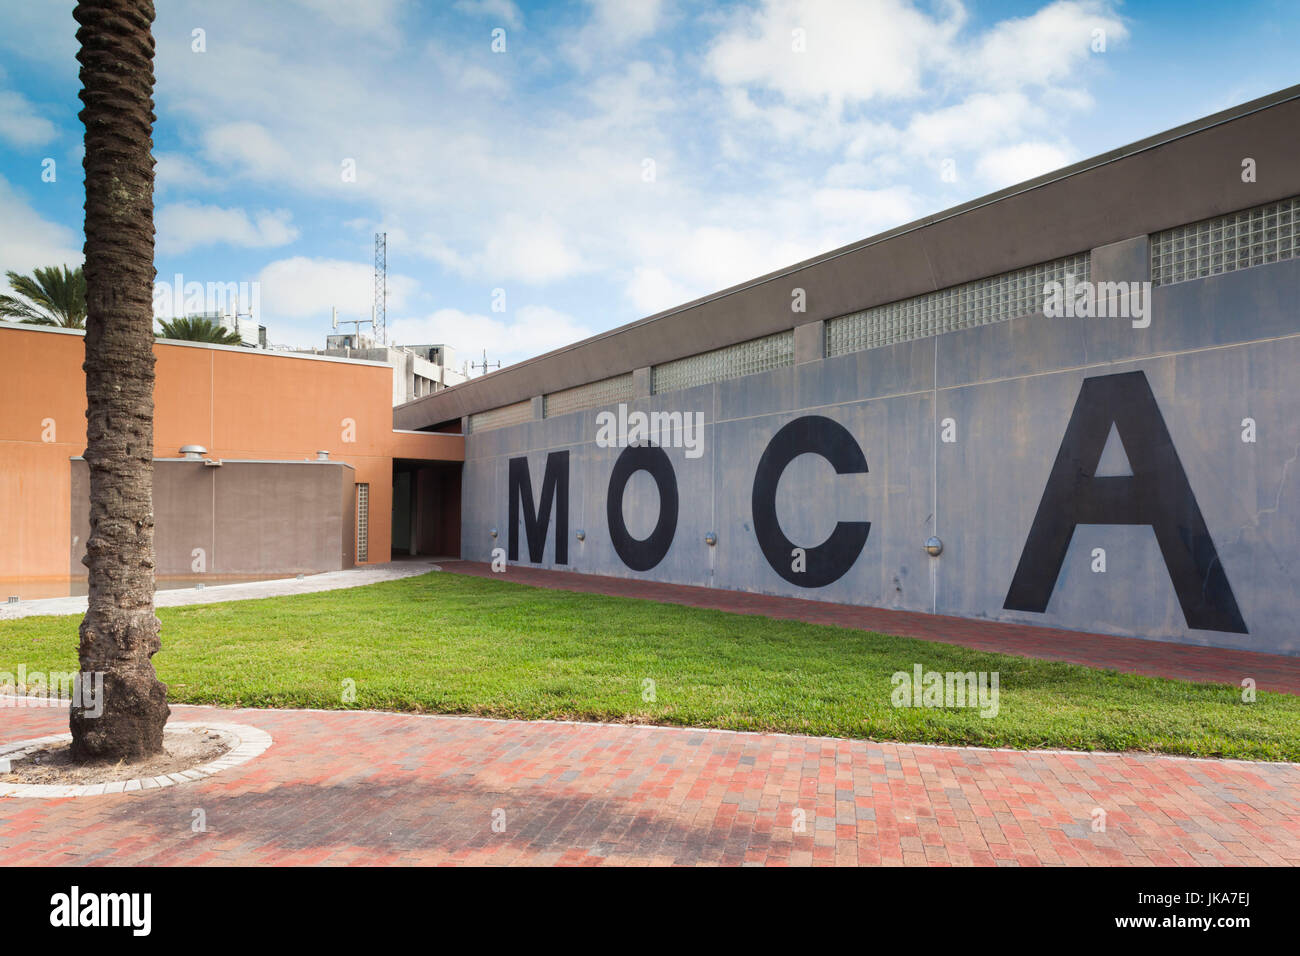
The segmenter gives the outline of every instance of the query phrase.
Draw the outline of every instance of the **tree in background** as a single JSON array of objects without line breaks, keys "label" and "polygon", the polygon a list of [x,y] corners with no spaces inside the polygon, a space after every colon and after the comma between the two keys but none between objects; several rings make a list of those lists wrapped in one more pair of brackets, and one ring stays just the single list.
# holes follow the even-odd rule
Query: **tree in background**
[{"label": "tree in background", "polygon": [[153,206],[154,160],[152,156],[154,40],[150,29],[155,15],[153,0],[80,0],[75,9],[83,108],[79,116],[84,125],[86,334],[85,353],[87,444],[84,457],[89,469],[90,530],[85,561],[89,570],[88,609],[80,628],[79,660],[82,674],[103,673],[102,699],[92,708],[83,700],[73,701],[70,716],[74,760],[137,760],[162,752],[167,717],[166,686],[158,680],[150,658],[160,649],[159,623],[154,610],[155,574],[153,491],[153,390],[155,378],[152,290],[155,275]]},{"label": "tree in background", "polygon": [[169,321],[160,321],[161,332],[160,337],[170,339],[236,346],[242,345],[243,341],[239,335],[208,319],[200,318],[176,318]]},{"label": "tree in background", "polygon": [[65,265],[35,269],[30,276],[10,271],[6,273],[9,285],[16,296],[0,295],[0,317],[14,318],[23,323],[75,329],[85,328],[86,306],[86,283],[82,266],[70,271]]}]

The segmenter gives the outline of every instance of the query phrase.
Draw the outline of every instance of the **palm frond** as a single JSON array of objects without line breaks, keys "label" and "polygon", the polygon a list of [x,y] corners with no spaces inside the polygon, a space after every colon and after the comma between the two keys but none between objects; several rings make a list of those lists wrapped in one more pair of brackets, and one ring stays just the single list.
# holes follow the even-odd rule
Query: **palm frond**
[{"label": "palm frond", "polygon": [[207,319],[186,317],[160,321],[161,337],[171,339],[228,345],[243,345],[242,339],[235,333]]},{"label": "palm frond", "polygon": [[79,265],[74,271],[65,266],[36,268],[30,276],[8,271],[6,275],[10,287],[21,299],[10,296],[0,296],[0,315],[12,316],[31,324],[51,325],[67,328],[84,328],[86,313],[86,288],[83,270]]}]

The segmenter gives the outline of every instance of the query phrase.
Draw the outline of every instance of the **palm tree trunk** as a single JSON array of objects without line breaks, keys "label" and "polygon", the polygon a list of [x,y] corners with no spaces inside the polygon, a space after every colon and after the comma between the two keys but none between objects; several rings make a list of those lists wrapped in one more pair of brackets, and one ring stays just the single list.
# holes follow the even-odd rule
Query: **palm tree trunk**
[{"label": "palm tree trunk", "polygon": [[166,686],[158,681],[150,659],[159,648],[159,624],[154,611],[155,565],[152,497],[154,369],[152,315],[153,251],[153,72],[153,0],[83,0],[76,5],[85,135],[85,267],[87,310],[84,365],[87,400],[87,460],[90,479],[90,530],[85,561],[89,569],[89,607],[80,629],[79,663],[83,674],[103,673],[102,701],[74,700],[70,719],[75,759],[137,759],[160,752],[167,715]]}]

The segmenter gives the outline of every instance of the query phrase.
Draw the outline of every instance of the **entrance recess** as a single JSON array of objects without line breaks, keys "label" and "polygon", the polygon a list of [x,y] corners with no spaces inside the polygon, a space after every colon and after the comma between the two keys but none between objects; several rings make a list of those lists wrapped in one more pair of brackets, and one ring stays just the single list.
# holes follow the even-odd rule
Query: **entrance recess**
[{"label": "entrance recess", "polygon": [[395,459],[393,463],[392,528],[392,555],[393,559],[419,555],[437,557],[460,557],[461,463]]}]

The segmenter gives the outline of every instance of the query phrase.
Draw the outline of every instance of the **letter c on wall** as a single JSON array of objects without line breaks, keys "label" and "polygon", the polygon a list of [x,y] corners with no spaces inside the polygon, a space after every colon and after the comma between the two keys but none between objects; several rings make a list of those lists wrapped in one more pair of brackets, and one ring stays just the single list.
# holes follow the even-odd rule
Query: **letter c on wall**
[{"label": "letter c on wall", "polygon": [[[615,551],[626,566],[633,570],[644,571],[652,569],[666,556],[674,537],[678,519],[678,492],[675,474],[670,460],[661,447],[643,445],[626,447],[617,459],[610,477],[607,494],[607,526]],[[647,471],[656,483],[659,496],[659,518],[650,536],[644,539],[635,539],[629,532],[623,518],[623,498],[627,483],[636,471]]]},{"label": "letter c on wall", "polygon": [[792,571],[789,555],[796,546],[781,530],[776,511],[776,496],[780,478],[790,463],[802,454],[816,454],[827,460],[838,474],[868,473],[867,461],[855,439],[841,424],[822,416],[804,416],[788,423],[777,432],[764,451],[755,473],[752,495],[752,515],[759,544],[770,566],[786,581],[805,588],[823,587],[839,579],[851,568],[865,544],[870,530],[870,522],[840,521],[826,540],[815,547],[806,548],[806,571]]}]

